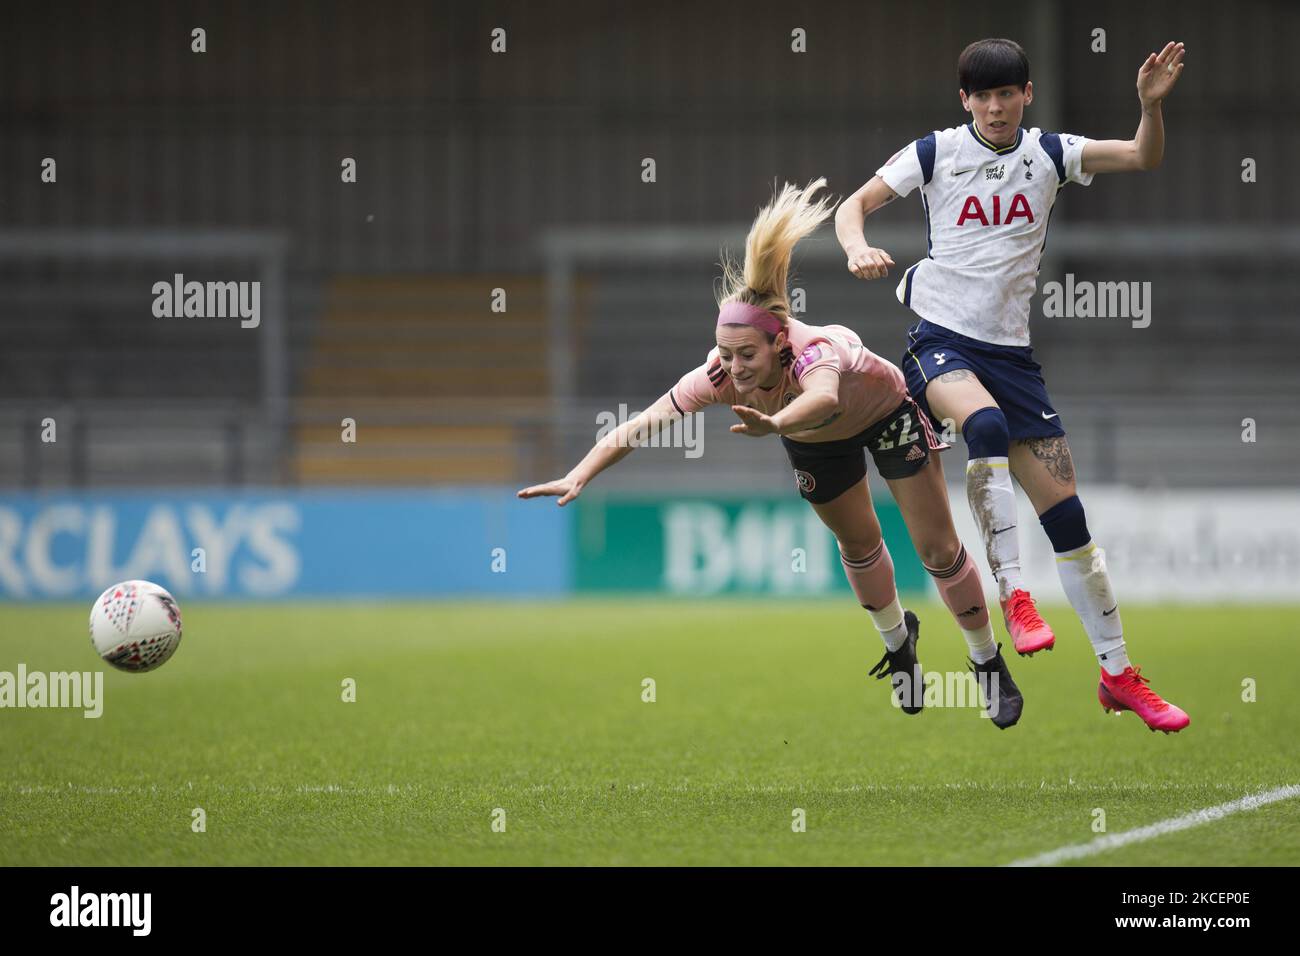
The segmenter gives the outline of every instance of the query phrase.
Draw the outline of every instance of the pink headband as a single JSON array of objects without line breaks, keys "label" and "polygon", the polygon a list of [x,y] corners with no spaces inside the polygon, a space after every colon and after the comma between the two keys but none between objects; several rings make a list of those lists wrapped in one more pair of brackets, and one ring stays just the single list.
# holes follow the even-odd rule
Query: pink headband
[{"label": "pink headband", "polygon": [[777,317],[768,311],[746,303],[733,301],[722,306],[718,316],[717,325],[740,324],[756,328],[773,335],[783,330],[783,325]]}]

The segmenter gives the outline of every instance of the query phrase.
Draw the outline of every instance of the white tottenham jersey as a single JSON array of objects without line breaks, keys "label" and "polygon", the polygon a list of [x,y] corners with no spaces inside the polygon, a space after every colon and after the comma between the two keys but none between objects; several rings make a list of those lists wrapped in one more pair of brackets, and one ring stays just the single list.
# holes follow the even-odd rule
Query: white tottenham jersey
[{"label": "white tottenham jersey", "polygon": [[906,146],[876,172],[901,197],[920,187],[926,218],[928,256],[907,270],[897,288],[898,299],[924,319],[964,335],[992,344],[1028,346],[1028,317],[1051,212],[1058,189],[1068,181],[1088,185],[1094,177],[1081,171],[1084,136],[1019,129],[1014,143],[995,149],[969,125],[935,132]]}]

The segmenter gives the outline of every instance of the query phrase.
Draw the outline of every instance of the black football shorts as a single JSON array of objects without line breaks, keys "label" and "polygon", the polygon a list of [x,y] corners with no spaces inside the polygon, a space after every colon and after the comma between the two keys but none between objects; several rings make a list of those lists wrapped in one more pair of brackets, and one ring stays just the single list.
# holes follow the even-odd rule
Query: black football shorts
[{"label": "black football shorts", "polygon": [[850,438],[823,442],[801,442],[780,436],[794,471],[800,495],[812,503],[828,503],[858,483],[866,474],[866,451],[870,452],[880,474],[887,479],[907,478],[917,472],[928,462],[930,453],[948,447],[937,438],[926,415],[909,396],[894,412]]}]

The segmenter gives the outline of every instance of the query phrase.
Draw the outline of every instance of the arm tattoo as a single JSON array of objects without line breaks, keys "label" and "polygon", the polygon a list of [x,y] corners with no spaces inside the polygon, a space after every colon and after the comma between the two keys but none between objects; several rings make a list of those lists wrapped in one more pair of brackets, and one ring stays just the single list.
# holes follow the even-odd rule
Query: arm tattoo
[{"label": "arm tattoo", "polygon": [[1060,435],[1056,437],[1028,439],[1023,442],[1037,460],[1043,463],[1054,480],[1063,485],[1068,485],[1075,480],[1074,468],[1066,439]]},{"label": "arm tattoo", "polygon": [[948,382],[954,382],[965,381],[974,378],[973,372],[967,369],[957,369],[938,375],[935,381]]}]

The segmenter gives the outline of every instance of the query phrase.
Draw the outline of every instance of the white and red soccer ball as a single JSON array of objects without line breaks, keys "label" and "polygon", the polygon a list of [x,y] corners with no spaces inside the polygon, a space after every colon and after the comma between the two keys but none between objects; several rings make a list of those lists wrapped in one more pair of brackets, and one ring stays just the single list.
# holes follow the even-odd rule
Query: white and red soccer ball
[{"label": "white and red soccer ball", "polygon": [[173,655],[182,638],[182,622],[178,606],[170,593],[156,584],[141,580],[132,580],[113,585],[104,591],[92,607],[89,621],[91,642],[102,658],[111,665],[125,671],[144,672],[158,668]]}]

